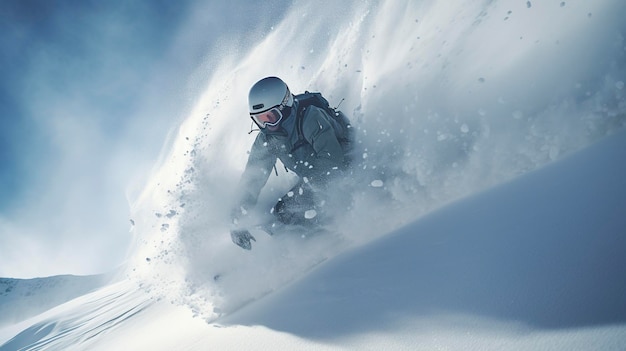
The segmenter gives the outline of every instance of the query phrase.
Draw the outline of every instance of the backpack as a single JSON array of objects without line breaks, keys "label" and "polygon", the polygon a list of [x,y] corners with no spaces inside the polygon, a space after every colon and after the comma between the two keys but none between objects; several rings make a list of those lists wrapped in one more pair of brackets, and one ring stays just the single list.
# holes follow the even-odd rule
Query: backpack
[{"label": "backpack", "polygon": [[298,141],[294,146],[294,150],[307,143],[304,137],[302,128],[304,116],[308,107],[315,106],[325,111],[330,117],[330,123],[334,130],[340,143],[344,148],[344,152],[351,143],[353,131],[349,120],[345,114],[335,108],[330,107],[328,101],[318,92],[314,92],[304,91],[306,92],[294,96],[294,100],[298,101],[298,108],[296,112],[296,121],[297,125]]}]

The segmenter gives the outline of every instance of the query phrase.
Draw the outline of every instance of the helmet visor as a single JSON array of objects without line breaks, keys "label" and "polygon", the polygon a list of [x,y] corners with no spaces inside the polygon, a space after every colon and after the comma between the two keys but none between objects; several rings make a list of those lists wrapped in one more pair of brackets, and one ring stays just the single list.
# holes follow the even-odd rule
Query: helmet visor
[{"label": "helmet visor", "polygon": [[255,114],[251,114],[251,117],[257,125],[261,128],[265,128],[268,126],[273,127],[278,125],[282,119],[282,113],[278,107],[275,107],[267,111]]}]

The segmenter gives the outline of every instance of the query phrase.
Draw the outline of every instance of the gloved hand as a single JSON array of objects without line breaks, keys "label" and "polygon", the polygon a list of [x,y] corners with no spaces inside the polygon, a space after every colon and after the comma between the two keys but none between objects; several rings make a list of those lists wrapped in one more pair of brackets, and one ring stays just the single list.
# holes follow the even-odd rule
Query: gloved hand
[{"label": "gloved hand", "polygon": [[251,240],[256,241],[256,239],[252,236],[248,230],[244,229],[234,229],[232,230],[231,231],[231,238],[234,243],[239,246],[247,250],[251,250]]}]

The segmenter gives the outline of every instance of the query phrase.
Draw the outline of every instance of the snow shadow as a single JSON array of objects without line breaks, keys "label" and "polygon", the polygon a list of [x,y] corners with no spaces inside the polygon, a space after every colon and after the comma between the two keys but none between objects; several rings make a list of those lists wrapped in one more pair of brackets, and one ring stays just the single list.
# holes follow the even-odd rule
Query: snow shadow
[{"label": "snow shadow", "polygon": [[332,339],[396,328],[408,319],[436,320],[437,316],[470,316],[469,323],[476,328],[485,318],[535,329],[587,328],[626,323],[626,258],[624,254],[626,219],[623,215],[626,205],[626,160],[622,150],[626,150],[626,134],[623,132],[573,156],[493,189],[466,199],[433,213],[387,237],[335,258],[309,275],[307,279],[218,321],[225,325],[258,325],[308,338]]},{"label": "snow shadow", "polygon": [[0,349],[5,350],[18,350],[28,345],[33,345],[38,344],[41,340],[45,338],[55,329],[56,325],[55,323],[47,323],[43,322],[41,323],[35,324],[21,332],[5,344],[1,345]]}]

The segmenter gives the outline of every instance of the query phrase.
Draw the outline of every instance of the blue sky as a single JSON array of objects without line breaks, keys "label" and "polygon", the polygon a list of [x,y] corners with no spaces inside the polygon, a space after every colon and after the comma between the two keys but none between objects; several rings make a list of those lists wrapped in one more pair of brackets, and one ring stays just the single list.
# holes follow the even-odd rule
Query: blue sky
[{"label": "blue sky", "polygon": [[126,126],[125,112],[136,107],[137,97],[146,81],[145,77],[160,63],[153,58],[163,56],[187,8],[185,2],[154,1],[150,7],[147,2],[53,1],[3,1],[2,6],[2,63],[0,70],[2,77],[0,100],[2,104],[2,168],[0,172],[3,181],[1,207],[2,211],[10,211],[17,200],[33,189],[42,177],[41,171],[55,162],[57,150],[46,129],[39,121],[52,116],[47,108],[78,100],[91,109],[84,117],[92,120],[106,138],[117,139]]},{"label": "blue sky", "polygon": [[[0,42],[2,46],[0,99],[2,111],[0,134],[0,221],[0,242],[3,259],[0,275],[45,275],[62,273],[85,273],[112,268],[102,266],[106,260],[120,264],[128,241],[127,188],[131,180],[145,170],[158,153],[161,141],[176,119],[164,112],[146,126],[152,108],[145,101],[164,94],[150,87],[157,83],[167,81],[174,87],[183,85],[189,71],[182,66],[198,63],[181,60],[170,50],[190,9],[190,2],[60,1],[3,1],[1,7]],[[101,263],[81,267],[81,252],[88,255],[102,254]],[[46,264],[40,256],[48,256],[61,264],[58,269]],[[179,105],[180,94],[163,98],[173,106]],[[24,256],[36,256],[31,266],[22,262]]]}]

